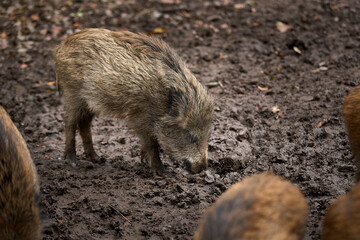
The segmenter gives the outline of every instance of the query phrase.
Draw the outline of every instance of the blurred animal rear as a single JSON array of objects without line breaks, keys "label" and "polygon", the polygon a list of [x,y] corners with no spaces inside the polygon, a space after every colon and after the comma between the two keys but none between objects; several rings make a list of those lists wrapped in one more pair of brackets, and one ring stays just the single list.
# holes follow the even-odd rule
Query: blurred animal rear
[{"label": "blurred animal rear", "polygon": [[360,86],[357,86],[347,95],[344,101],[343,111],[350,144],[352,152],[355,158],[355,163],[357,166],[357,171],[355,177],[358,182],[360,179]]},{"label": "blurred animal rear", "polygon": [[0,240],[35,240],[40,238],[41,229],[40,222],[40,217],[38,204],[39,192],[39,188],[38,179],[35,167],[26,144],[20,133],[3,107],[0,106]]},{"label": "blurred animal rear", "polygon": [[297,240],[303,238],[305,230],[308,212],[307,204],[304,197],[298,188],[289,182],[271,173],[261,173],[247,178],[231,187],[224,193],[219,198],[207,211],[198,228],[194,238],[196,240],[233,240],[237,239],[246,240]]},{"label": "blurred animal rear", "polygon": [[347,194],[338,198],[331,206],[328,210],[325,216],[322,240],[356,240],[360,239],[360,183],[357,183]]}]

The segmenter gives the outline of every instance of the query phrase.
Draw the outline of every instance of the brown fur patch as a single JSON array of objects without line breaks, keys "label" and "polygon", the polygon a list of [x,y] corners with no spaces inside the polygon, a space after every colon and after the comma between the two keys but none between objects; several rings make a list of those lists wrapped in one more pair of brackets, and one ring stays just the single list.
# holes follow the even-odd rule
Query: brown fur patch
[{"label": "brown fur patch", "polygon": [[342,196],[331,206],[326,214],[324,222],[323,234],[322,239],[325,240],[354,240],[359,239],[360,235],[360,183],[359,183],[351,189],[346,195]]},{"label": "brown fur patch", "polygon": [[357,168],[356,181],[360,181],[360,86],[357,86],[351,91],[345,99],[344,104],[344,109],[343,109],[346,127],[348,132],[351,149],[355,157]]},{"label": "brown fur patch", "polygon": [[205,216],[202,220],[195,234],[195,240],[209,240],[213,239],[232,240],[238,239],[247,240],[253,239],[262,240],[277,240],[302,239],[305,229],[308,211],[306,202],[303,196],[297,187],[281,178],[270,173],[264,173],[249,177],[238,183],[232,186],[224,193],[219,198],[206,212]]},{"label": "brown fur patch", "polygon": [[36,197],[39,193],[39,188],[36,171],[28,149],[24,140],[19,132],[4,109],[0,105],[0,239],[11,239],[15,240],[26,239],[39,239],[40,235],[40,225],[39,210],[36,201]]}]

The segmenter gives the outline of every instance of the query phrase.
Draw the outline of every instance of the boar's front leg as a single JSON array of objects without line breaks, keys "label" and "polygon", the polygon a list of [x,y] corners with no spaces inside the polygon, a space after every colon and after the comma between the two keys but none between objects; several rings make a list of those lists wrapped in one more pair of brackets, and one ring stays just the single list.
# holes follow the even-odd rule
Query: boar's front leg
[{"label": "boar's front leg", "polygon": [[142,162],[146,161],[149,165],[158,175],[162,176],[164,173],[164,167],[160,159],[159,152],[159,146],[157,141],[153,139],[142,139],[141,154],[141,158]]}]

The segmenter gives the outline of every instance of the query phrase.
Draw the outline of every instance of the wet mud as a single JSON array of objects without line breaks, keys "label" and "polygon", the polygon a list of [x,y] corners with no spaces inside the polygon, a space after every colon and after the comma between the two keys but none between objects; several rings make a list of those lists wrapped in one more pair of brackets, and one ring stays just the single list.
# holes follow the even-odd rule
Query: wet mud
[{"label": "wet mud", "polygon": [[[137,1],[133,0],[115,1],[7,1],[0,2],[0,103],[7,111],[26,140],[40,178],[42,214],[47,218],[42,239],[192,239],[204,210],[232,185],[248,176],[265,171],[272,171],[297,185],[305,196],[309,205],[309,216],[304,239],[320,239],[325,211],[334,200],[345,193],[354,185],[355,168],[342,113],[343,100],[349,91],[359,84],[360,70],[360,3],[356,1],[297,1],[293,0],[269,1],[201,1],[179,0]],[[160,154],[167,172],[164,177],[154,176],[148,167],[141,162],[139,143],[133,132],[126,127],[123,121],[117,119],[95,118],[92,128],[95,151],[107,161],[98,165],[88,161],[82,153],[81,139],[77,135],[78,167],[73,168],[63,160],[64,143],[63,100],[56,91],[53,52],[54,47],[76,30],[89,27],[100,27],[116,30],[156,33],[178,51],[200,82],[206,86],[216,102],[214,124],[209,146],[209,168],[200,174],[189,174],[181,163],[172,161],[165,153]]]}]

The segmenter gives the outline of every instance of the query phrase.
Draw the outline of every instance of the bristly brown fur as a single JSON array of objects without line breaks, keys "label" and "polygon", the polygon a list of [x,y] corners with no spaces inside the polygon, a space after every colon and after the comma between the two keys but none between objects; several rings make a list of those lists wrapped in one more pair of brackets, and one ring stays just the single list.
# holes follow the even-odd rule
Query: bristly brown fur
[{"label": "bristly brown fur", "polygon": [[21,135],[4,109],[0,105],[0,239],[5,240],[35,240],[40,238],[40,222],[39,209],[36,200],[39,193],[39,186],[35,167],[25,142]]},{"label": "bristly brown fur", "polygon": [[305,231],[306,222],[308,211],[307,204],[304,197],[297,187],[275,175],[270,173],[264,173],[249,177],[231,187],[223,194],[219,198],[207,211],[198,228],[195,234],[194,240],[250,240],[254,239],[261,240],[297,240],[302,239]]},{"label": "bristly brown fur", "polygon": [[[126,119],[129,127],[135,130],[142,143],[142,157],[158,172],[162,172],[162,164],[159,158],[158,147],[163,147],[177,160],[187,160],[191,162],[191,171],[197,172],[206,167],[207,144],[209,136],[214,104],[212,99],[172,48],[158,38],[126,31],[114,32],[103,29],[85,29],[72,35],[55,49],[56,69],[57,82],[64,94],[66,108],[65,121],[65,130],[66,140],[65,158],[75,165],[75,131],[78,127],[83,140],[85,153],[95,162],[98,158],[92,146],[90,127],[93,115],[104,115]],[[192,139],[198,139],[197,144],[191,143]]]},{"label": "bristly brown fur", "polygon": [[324,223],[323,231],[322,240],[355,240],[359,239],[360,235],[360,183],[356,184],[346,195],[342,196],[330,207],[325,216]]},{"label": "bristly brown fur", "polygon": [[343,109],[345,121],[346,126],[348,133],[351,149],[355,157],[356,165],[357,165],[356,182],[360,181],[360,86],[357,86],[351,91],[345,99],[344,104],[344,109]]}]

